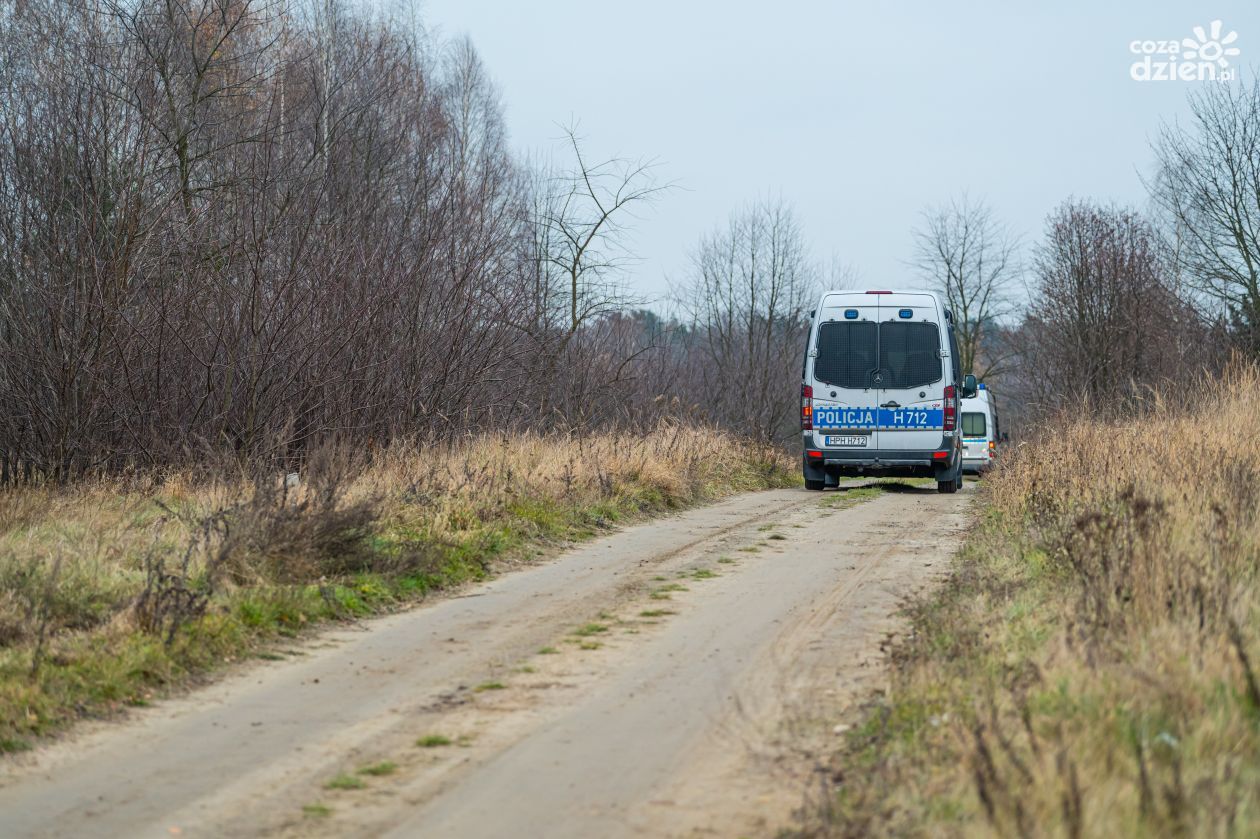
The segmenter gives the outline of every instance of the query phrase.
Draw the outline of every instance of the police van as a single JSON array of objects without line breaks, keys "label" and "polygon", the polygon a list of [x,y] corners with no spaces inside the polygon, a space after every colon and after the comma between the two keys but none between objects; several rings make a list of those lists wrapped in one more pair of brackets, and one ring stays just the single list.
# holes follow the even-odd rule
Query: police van
[{"label": "police van", "polygon": [[962,400],[960,425],[963,442],[963,472],[982,474],[992,467],[1000,435],[1000,428],[995,397],[984,383],[980,383],[975,396]]},{"label": "police van", "polygon": [[823,294],[812,316],[804,364],[801,397],[804,478],[807,490],[838,486],[840,477],[934,477],[940,492],[953,493],[962,487],[962,445],[958,425],[960,398],[974,396],[975,377],[962,378],[952,317],[937,294],[930,291],[830,291]]}]

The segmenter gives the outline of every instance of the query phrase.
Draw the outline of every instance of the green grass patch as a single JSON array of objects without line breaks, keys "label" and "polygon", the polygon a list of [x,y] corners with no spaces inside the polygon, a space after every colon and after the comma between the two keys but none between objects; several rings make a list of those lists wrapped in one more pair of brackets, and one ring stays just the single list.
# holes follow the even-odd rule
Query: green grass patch
[{"label": "green grass patch", "polygon": [[363,779],[354,775],[345,773],[341,773],[324,784],[325,789],[336,790],[354,790],[364,788],[366,785]]},{"label": "green grass patch", "polygon": [[591,622],[579,627],[572,632],[573,635],[579,637],[587,637],[605,633],[609,631],[609,627],[604,624]]},{"label": "green grass patch", "polygon": [[30,750],[32,746],[29,741],[17,738],[7,737],[0,739],[0,754],[8,754],[22,752]]},{"label": "green grass patch", "polygon": [[670,583],[659,587],[650,592],[649,597],[656,600],[668,600],[672,599],[671,595],[675,592],[688,591],[687,587],[679,583]]},{"label": "green grass patch", "polygon": [[431,734],[421,737],[416,741],[416,745],[422,748],[436,748],[452,745],[452,740],[444,735]]},{"label": "green grass patch", "polygon": [[362,767],[357,770],[359,774],[371,776],[385,776],[393,774],[398,768],[396,763],[387,760]]}]

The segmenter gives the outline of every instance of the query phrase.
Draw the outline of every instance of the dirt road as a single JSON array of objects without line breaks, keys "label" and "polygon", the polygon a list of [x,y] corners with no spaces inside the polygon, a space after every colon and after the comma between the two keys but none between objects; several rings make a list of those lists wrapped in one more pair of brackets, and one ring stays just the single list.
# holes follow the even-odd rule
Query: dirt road
[{"label": "dirt road", "polygon": [[958,497],[908,487],[857,503],[847,490],[820,495],[791,490],[756,493],[609,535],[538,566],[513,572],[451,599],[326,635],[192,695],[141,711],[125,724],[102,725],[0,767],[0,836],[311,836],[538,837],[764,835],[789,824],[846,703],[881,678],[880,643],[896,625],[896,603],[943,567],[966,521],[971,485]]}]

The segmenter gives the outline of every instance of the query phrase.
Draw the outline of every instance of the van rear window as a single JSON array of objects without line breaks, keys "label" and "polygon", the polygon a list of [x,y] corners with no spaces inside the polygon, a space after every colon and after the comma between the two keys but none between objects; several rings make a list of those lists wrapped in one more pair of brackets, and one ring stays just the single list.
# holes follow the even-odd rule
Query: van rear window
[{"label": "van rear window", "polygon": [[880,325],[879,340],[879,366],[884,372],[884,389],[900,389],[920,387],[940,380],[942,375],[939,326],[929,323],[911,323],[885,322]]},{"label": "van rear window", "polygon": [[877,353],[877,324],[869,321],[847,322],[841,320],[820,324],[814,372],[815,378],[822,382],[844,388],[866,388],[871,373],[874,369]]},{"label": "van rear window", "polygon": [[962,422],[962,433],[964,437],[982,437],[986,436],[986,416],[984,413],[972,412],[965,412],[961,414]]},{"label": "van rear window", "polygon": [[882,372],[882,389],[917,388],[942,379],[939,327],[935,324],[888,322],[878,324],[870,321],[830,321],[820,325],[814,373],[816,380],[839,387],[861,389],[873,387],[872,375],[877,369]]}]

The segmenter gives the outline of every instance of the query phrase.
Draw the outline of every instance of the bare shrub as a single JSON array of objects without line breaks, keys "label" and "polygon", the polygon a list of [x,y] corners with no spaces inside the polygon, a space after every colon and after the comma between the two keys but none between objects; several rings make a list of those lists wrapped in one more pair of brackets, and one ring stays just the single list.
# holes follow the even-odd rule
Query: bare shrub
[{"label": "bare shrub", "polygon": [[374,493],[364,493],[352,499],[347,497],[347,490],[365,468],[365,457],[343,444],[332,442],[317,447],[302,462],[301,470],[292,473],[274,446],[272,456],[249,463],[253,477],[247,498],[223,511],[228,527],[224,537],[222,571],[232,582],[302,583],[368,569],[372,558],[366,547],[380,513],[380,498]]},{"label": "bare shrub", "polygon": [[674,292],[686,313],[686,399],[693,393],[703,393],[696,410],[704,418],[742,431],[764,441],[782,441],[797,431],[795,410],[811,300],[818,291],[820,271],[808,253],[799,224],[789,205],[781,201],[762,201],[732,216],[728,224],[702,240],[694,255],[691,276]]},{"label": "bare shrub", "polygon": [[217,512],[203,518],[191,536],[178,562],[172,566],[165,555],[154,546],[144,557],[145,583],[134,604],[134,612],[138,626],[143,630],[163,637],[167,646],[172,645],[180,628],[203,616],[218,583],[219,571],[226,556],[225,543],[229,528],[224,512]]},{"label": "bare shrub", "polygon": [[43,628],[46,634],[94,629],[106,623],[129,599],[128,585],[125,580],[104,573],[100,564],[89,559],[69,556],[58,550],[51,554],[29,555],[11,554],[0,559],[0,647],[30,640]]},{"label": "bare shrub", "polygon": [[1021,364],[1016,384],[1023,396],[1048,411],[1058,410],[1065,401],[1085,403],[1091,411],[1122,413],[1155,386],[1188,381],[1202,370],[1218,368],[1220,357],[1213,349],[1210,330],[1188,300],[1173,271],[1168,248],[1148,219],[1128,209],[1098,206],[1087,201],[1068,201],[1048,217],[1045,241],[1037,248],[1033,269],[1033,299],[1017,337]]}]

